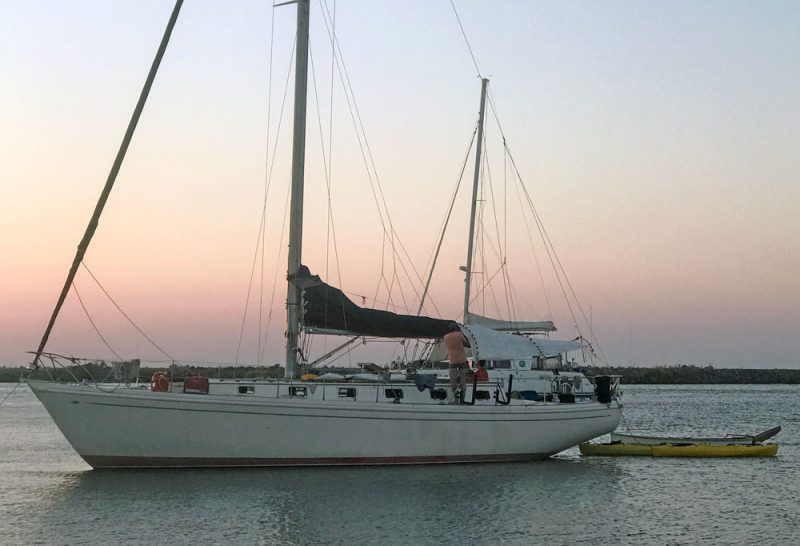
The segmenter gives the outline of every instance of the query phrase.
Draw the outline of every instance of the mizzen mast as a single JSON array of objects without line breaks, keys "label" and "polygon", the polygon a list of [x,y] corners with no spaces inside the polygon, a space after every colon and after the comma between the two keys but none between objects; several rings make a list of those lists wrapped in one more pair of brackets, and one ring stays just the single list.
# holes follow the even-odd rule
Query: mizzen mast
[{"label": "mizzen mast", "polygon": [[470,220],[466,267],[462,268],[465,272],[465,290],[464,295],[463,318],[464,324],[468,324],[468,319],[472,273],[474,237],[475,225],[482,151],[486,93],[489,80],[482,77],[481,96],[478,125],[476,151]]},{"label": "mizzen mast", "polygon": [[301,318],[301,290],[294,280],[301,266],[302,254],[303,202],[304,181],[308,66],[310,0],[297,0],[297,25],[293,141],[288,260],[287,278],[288,282],[287,309],[286,378],[292,378],[297,367],[298,357],[298,342]]}]

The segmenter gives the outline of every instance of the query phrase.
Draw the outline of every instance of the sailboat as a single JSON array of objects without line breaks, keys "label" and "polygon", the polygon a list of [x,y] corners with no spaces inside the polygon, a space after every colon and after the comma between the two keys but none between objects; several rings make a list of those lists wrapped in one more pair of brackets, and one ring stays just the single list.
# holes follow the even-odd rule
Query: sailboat
[{"label": "sailboat", "polygon": [[[443,399],[454,394],[434,384],[427,389],[412,382],[388,380],[368,383],[308,383],[295,378],[302,357],[297,346],[300,334],[335,334],[420,339],[439,339],[452,327],[453,321],[359,307],[342,292],[311,273],[301,260],[310,0],[297,0],[297,21],[294,122],[288,270],[286,378],[280,381],[209,382],[207,378],[190,378],[179,384],[165,375],[154,376],[150,388],[134,385],[106,389],[96,383],[65,384],[29,379],[28,384],[76,452],[93,468],[296,466],[492,462],[542,459],[614,430],[621,419],[622,407],[610,382],[598,381],[597,396],[580,402],[532,401],[512,397],[513,373],[504,384],[472,385],[463,404],[446,404]],[[178,0],[112,170],[81,243],[54,311],[32,363],[34,369],[40,367],[47,340],[93,234],[145,102],[183,1]],[[458,325],[469,341],[474,358],[487,360],[529,358],[542,350],[533,339],[476,324]]]}]

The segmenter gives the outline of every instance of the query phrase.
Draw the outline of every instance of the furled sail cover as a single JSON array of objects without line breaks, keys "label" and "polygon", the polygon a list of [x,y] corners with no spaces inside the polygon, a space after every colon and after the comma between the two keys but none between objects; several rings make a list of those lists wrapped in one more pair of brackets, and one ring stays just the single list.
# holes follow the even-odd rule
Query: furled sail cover
[{"label": "furled sail cover", "polygon": [[537,339],[526,336],[496,331],[492,329],[477,325],[464,325],[460,327],[469,342],[475,359],[498,360],[522,358],[529,358],[537,356],[554,356],[568,351],[580,349],[582,345],[580,341]]},{"label": "furled sail cover", "polygon": [[393,338],[441,338],[448,332],[448,328],[454,321],[430,318],[422,316],[402,315],[386,311],[360,307],[351,301],[342,291],[323,282],[319,276],[312,275],[306,266],[302,266],[293,280],[303,291],[303,325],[306,330],[315,333],[339,335],[352,335]]},{"label": "furled sail cover", "polygon": [[477,325],[492,329],[492,330],[505,331],[529,332],[540,331],[555,331],[556,327],[552,321],[539,321],[533,322],[527,321],[510,321],[491,318],[472,313],[467,313],[467,318],[466,323],[472,325]]}]

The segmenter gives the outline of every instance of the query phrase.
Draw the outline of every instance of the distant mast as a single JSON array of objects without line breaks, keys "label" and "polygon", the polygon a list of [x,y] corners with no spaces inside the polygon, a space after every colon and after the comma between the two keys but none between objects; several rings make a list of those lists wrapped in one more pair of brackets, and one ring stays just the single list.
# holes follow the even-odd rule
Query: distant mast
[{"label": "distant mast", "polygon": [[473,252],[474,237],[479,180],[482,150],[485,103],[487,87],[489,80],[482,77],[481,95],[478,126],[473,187],[467,255],[467,261],[466,266],[462,268],[465,272],[465,285],[463,315],[463,321],[466,325],[469,321],[468,317],[469,309],[471,280],[472,276]]},{"label": "distant mast", "polygon": [[287,332],[285,377],[289,379],[294,376],[298,360],[298,344],[301,316],[301,295],[299,286],[293,281],[301,266],[302,260],[303,196],[304,186],[304,171],[306,128],[306,115],[309,37],[310,0],[297,0],[297,32],[293,140],[288,263],[287,278],[288,282],[287,305]]}]

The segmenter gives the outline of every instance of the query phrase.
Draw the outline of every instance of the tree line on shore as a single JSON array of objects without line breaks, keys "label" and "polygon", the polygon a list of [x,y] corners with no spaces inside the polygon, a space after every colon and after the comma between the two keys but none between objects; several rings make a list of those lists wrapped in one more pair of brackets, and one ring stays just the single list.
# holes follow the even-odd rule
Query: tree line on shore
[{"label": "tree line on shore", "polygon": [[[586,369],[588,376],[607,375],[621,375],[623,384],[800,384],[800,369],[752,369],[701,367],[690,365],[676,365],[674,366],[642,367],[590,367]],[[199,373],[213,378],[234,379],[275,379],[284,377],[284,368],[278,364],[268,366],[238,366],[196,367],[190,366],[140,367],[138,375],[140,382],[148,382],[155,371],[167,371],[176,378],[182,378]],[[87,363],[80,365],[55,368],[41,368],[32,373],[31,377],[61,381],[117,382],[112,365],[101,361]],[[0,367],[0,382],[15,382],[30,372],[24,367]]]},{"label": "tree line on shore", "polygon": [[623,376],[621,382],[627,384],[800,384],[800,369],[752,369],[700,367],[689,365],[678,365],[676,366],[642,367],[589,367],[589,375],[618,375]]}]

